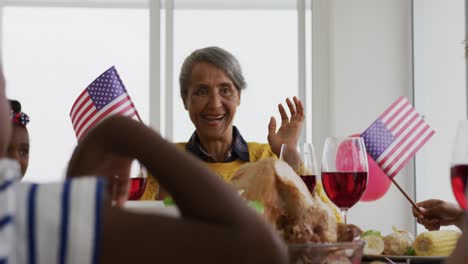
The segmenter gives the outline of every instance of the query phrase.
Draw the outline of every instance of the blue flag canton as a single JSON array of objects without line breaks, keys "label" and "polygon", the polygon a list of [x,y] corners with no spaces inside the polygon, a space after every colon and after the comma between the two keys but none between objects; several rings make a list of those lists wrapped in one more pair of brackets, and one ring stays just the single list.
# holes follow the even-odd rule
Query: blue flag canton
[{"label": "blue flag canton", "polygon": [[107,105],[115,99],[120,96],[126,92],[124,87],[114,67],[111,68],[97,78],[93,83],[91,83],[87,89],[90,96],[96,108],[99,110]]},{"label": "blue flag canton", "polygon": [[394,138],[391,132],[385,125],[381,120],[376,120],[361,136],[364,141],[366,148],[368,154],[376,161],[380,156],[389,146],[394,140]]}]

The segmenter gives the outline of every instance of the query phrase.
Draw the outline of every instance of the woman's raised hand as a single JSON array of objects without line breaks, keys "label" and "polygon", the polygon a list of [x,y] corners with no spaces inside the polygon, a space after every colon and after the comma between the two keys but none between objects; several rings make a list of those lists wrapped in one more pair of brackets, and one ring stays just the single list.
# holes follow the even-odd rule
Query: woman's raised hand
[{"label": "woman's raised hand", "polygon": [[281,119],[281,125],[277,132],[276,128],[277,128],[275,117],[271,117],[268,127],[268,141],[272,150],[278,157],[280,156],[281,146],[283,144],[297,144],[301,132],[304,119],[304,108],[301,101],[297,97],[293,97],[292,101],[288,98],[286,99],[286,103],[288,106],[291,116],[290,114],[290,118],[282,104],[278,104],[278,109],[280,113]]}]

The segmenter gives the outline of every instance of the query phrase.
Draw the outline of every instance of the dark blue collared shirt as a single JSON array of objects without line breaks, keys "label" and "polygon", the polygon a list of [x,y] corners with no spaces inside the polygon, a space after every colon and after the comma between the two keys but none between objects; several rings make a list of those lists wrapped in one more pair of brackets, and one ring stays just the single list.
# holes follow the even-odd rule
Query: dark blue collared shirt
[{"label": "dark blue collared shirt", "polygon": [[[248,146],[246,142],[241,135],[237,128],[233,125],[233,144],[230,150],[224,160],[225,163],[233,161],[237,159],[248,162],[249,158]],[[203,161],[212,163],[216,162],[202,147],[198,136],[195,130],[191,137],[186,145],[186,150],[191,153],[203,160]]]}]

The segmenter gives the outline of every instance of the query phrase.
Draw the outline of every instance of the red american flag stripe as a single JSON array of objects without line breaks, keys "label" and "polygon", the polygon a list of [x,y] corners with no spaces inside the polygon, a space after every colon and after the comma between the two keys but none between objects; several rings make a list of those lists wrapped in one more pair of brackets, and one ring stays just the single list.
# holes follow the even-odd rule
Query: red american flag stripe
[{"label": "red american flag stripe", "polygon": [[387,175],[392,177],[396,175],[415,154],[435,133],[425,121],[415,110],[406,98],[400,97],[388,108],[384,112],[362,135],[365,143],[368,154],[372,157]]},{"label": "red american flag stripe", "polygon": [[131,118],[136,116],[139,120],[139,115],[118,74],[115,67],[111,67],[90,84],[78,97],[75,101],[70,112],[71,121],[78,140],[79,140],[91,129],[102,120],[112,115],[123,115]]}]

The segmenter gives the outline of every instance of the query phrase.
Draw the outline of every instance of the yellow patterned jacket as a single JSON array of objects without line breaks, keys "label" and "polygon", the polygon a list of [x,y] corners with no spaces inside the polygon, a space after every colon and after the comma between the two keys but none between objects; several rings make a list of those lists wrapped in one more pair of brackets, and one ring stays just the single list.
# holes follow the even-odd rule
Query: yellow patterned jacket
[{"label": "yellow patterned jacket", "polygon": [[[211,169],[221,178],[226,182],[230,182],[233,174],[243,165],[249,162],[255,162],[261,159],[266,158],[277,157],[272,151],[269,144],[264,144],[252,142],[247,143],[249,155],[249,161],[243,161],[239,159],[230,162],[220,163],[204,162],[205,165]],[[148,177],[146,186],[145,191],[140,200],[154,200],[156,196],[158,189],[158,184],[154,177]],[[316,192],[323,202],[329,205],[333,210],[337,219],[337,220],[341,221],[341,216],[339,211],[333,203],[329,199],[325,193],[322,186],[319,181],[316,186]],[[185,148],[187,143],[175,143],[180,147],[185,150]]]}]

